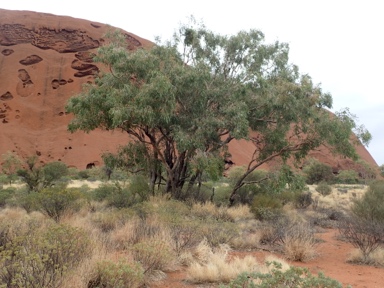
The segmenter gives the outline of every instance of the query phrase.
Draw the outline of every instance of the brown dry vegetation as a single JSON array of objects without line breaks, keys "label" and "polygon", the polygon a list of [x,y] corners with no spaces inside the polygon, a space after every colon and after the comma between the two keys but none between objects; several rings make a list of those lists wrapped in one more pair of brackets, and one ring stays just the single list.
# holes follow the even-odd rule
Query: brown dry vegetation
[{"label": "brown dry vegetation", "polygon": [[[170,200],[165,197],[156,197],[130,208],[119,209],[107,207],[105,202],[83,201],[81,208],[71,213],[66,213],[60,220],[58,224],[54,224],[50,218],[39,212],[27,212],[23,209],[15,207],[5,207],[0,210],[1,235],[6,235],[1,239],[16,239],[12,237],[28,234],[32,222],[37,224],[41,233],[53,225],[61,225],[78,229],[83,232],[89,243],[90,253],[87,257],[79,258],[73,269],[66,269],[55,287],[61,288],[68,287],[122,287],[186,287],[217,287],[218,283],[227,283],[243,272],[269,272],[264,261],[271,261],[271,255],[287,269],[289,265],[309,267],[314,274],[321,271],[345,284],[354,284],[353,287],[380,287],[369,284],[363,286],[353,280],[349,271],[363,269],[364,274],[356,274],[360,280],[371,277],[371,284],[384,269],[365,266],[361,268],[347,263],[360,257],[349,244],[342,241],[334,229],[330,230],[333,236],[323,229],[337,227],[338,213],[346,213],[350,207],[351,200],[362,196],[366,187],[356,186],[334,186],[331,194],[323,197],[310,186],[315,201],[309,208],[297,210],[290,205],[284,206],[285,220],[265,223],[254,219],[248,206],[242,205],[229,208],[216,206],[210,202],[189,204]],[[375,265],[384,265],[383,249],[379,249],[372,255]],[[6,265],[3,261],[0,265]]]}]

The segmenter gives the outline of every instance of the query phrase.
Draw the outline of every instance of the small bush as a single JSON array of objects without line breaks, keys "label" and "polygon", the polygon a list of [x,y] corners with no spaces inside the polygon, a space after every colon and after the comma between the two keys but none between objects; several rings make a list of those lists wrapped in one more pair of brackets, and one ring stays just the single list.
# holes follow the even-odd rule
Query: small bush
[{"label": "small bush", "polygon": [[384,225],[379,222],[360,218],[354,217],[345,218],[339,225],[339,231],[342,236],[350,242],[353,246],[357,248],[362,252],[363,258],[361,262],[368,264],[370,263],[370,255],[381,246],[382,246],[384,237]]},{"label": "small bush", "polygon": [[376,181],[370,185],[367,191],[361,199],[357,199],[355,200],[351,209],[353,214],[360,218],[373,221],[378,221],[384,225],[384,181]]},{"label": "small bush", "polygon": [[0,187],[0,207],[4,207],[7,203],[7,200],[12,197],[12,196],[15,192],[15,189],[10,187],[11,188],[1,189]]},{"label": "small bush", "polygon": [[287,230],[283,239],[284,244],[283,245],[284,253],[287,259],[294,261],[298,261],[305,262],[315,257],[315,248],[316,242],[313,230],[311,226],[305,223],[296,223],[287,229]]},{"label": "small bush", "polygon": [[343,184],[355,184],[359,182],[359,176],[357,172],[353,170],[342,170],[337,176],[337,182]]},{"label": "small bush", "polygon": [[316,190],[316,191],[320,193],[321,195],[325,196],[330,195],[332,191],[332,187],[326,183],[325,182],[321,182],[317,185]]},{"label": "small bush", "polygon": [[80,170],[79,172],[78,170],[78,174],[77,172],[79,178],[82,179],[88,179],[90,177],[89,170]]},{"label": "small bush", "polygon": [[239,274],[248,271],[259,271],[261,266],[253,256],[246,256],[245,258],[233,257],[230,261],[228,258],[229,247],[227,245],[223,245],[215,250],[205,241],[202,241],[199,245],[197,253],[197,259],[192,262],[187,269],[187,280],[192,283],[223,282],[228,282],[235,278]]},{"label": "small bush", "polygon": [[298,287],[303,288],[311,288],[315,287],[322,288],[342,288],[343,286],[339,282],[320,273],[316,276],[312,275],[307,268],[293,267],[285,271],[282,271],[280,263],[273,262],[268,264],[272,266],[270,273],[244,273],[240,275],[234,280],[227,285],[221,285],[220,288],[260,288],[281,287],[294,288]]},{"label": "small bush", "polygon": [[274,219],[278,217],[282,214],[282,202],[276,195],[268,194],[259,194],[255,196],[251,205],[251,210],[254,214],[256,218],[256,219],[263,220],[269,220]]},{"label": "small bush", "polygon": [[37,194],[37,198],[38,206],[40,211],[53,219],[57,222],[67,213],[72,213],[80,208],[79,200],[83,197],[82,193],[77,189],[73,188],[53,187],[44,189]]},{"label": "small bush", "polygon": [[89,239],[83,231],[63,225],[51,225],[44,229],[37,227],[24,234],[20,235],[4,245],[0,253],[0,286],[5,285],[4,287],[60,287],[64,275],[72,269],[75,269],[79,262],[90,255],[91,248]]},{"label": "small bush", "polygon": [[108,206],[112,207],[121,208],[125,208],[129,207],[138,202],[142,201],[140,197],[138,197],[130,191],[129,186],[123,185],[117,182],[113,184],[105,184],[94,190],[94,192],[92,196],[95,200],[99,201],[106,200]]},{"label": "small bush", "polygon": [[139,263],[130,263],[126,260],[120,259],[118,262],[107,260],[97,263],[97,270],[92,280],[90,280],[87,287],[90,288],[96,288],[100,287],[109,288],[122,288],[129,287],[133,288],[140,287],[144,284],[144,271],[142,267]]},{"label": "small bush", "polygon": [[313,202],[312,196],[311,192],[300,192],[302,193],[297,193],[295,194],[294,203],[295,207],[299,209],[304,209],[310,206]]},{"label": "small bush", "polygon": [[175,264],[176,256],[169,245],[169,243],[165,243],[164,241],[153,239],[149,240],[145,240],[134,245],[131,249],[133,256],[134,260],[139,262],[143,266],[145,275],[151,276],[155,275],[159,271],[168,271],[173,268],[174,264]]},{"label": "small bush", "polygon": [[317,162],[319,161],[314,160],[308,165],[304,167],[304,172],[306,176],[306,180],[307,184],[316,184],[323,181],[327,183],[331,183],[334,181],[334,177],[333,172],[331,167],[323,163]]}]

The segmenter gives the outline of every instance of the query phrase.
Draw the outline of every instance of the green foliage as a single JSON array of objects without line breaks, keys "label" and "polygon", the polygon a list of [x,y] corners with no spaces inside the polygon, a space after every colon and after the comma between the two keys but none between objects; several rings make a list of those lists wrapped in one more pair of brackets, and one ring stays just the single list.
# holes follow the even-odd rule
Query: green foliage
[{"label": "green foliage", "polygon": [[356,124],[355,117],[347,110],[331,115],[325,108],[332,108],[332,95],[323,92],[320,86],[314,84],[308,75],[300,75],[298,67],[288,62],[289,47],[285,42],[265,43],[264,34],[258,30],[242,31],[232,36],[217,35],[203,26],[182,25],[171,41],[145,49],[127,50],[124,36],[118,33],[111,35],[111,44],[102,46],[98,51],[97,60],[108,67],[110,72],[101,74],[94,84],[87,85],[81,94],[69,100],[66,110],[75,116],[69,126],[70,131],[82,130],[88,132],[98,128],[111,130],[120,129],[128,133],[133,140],[116,155],[107,155],[104,159],[108,168],[121,167],[133,172],[143,171],[148,177],[151,191],[163,181],[166,192],[176,199],[184,198],[186,191],[196,183],[201,183],[201,174],[215,180],[220,175],[227,150],[228,143],[234,139],[248,139],[249,127],[257,133],[250,139],[256,146],[247,169],[235,184],[230,198],[232,202],[248,176],[263,164],[278,158],[285,162],[289,159],[300,161],[312,150],[324,144],[329,144],[333,151],[352,158],[356,157],[355,145],[349,141],[352,129],[356,131],[359,138],[365,143],[369,142],[370,134]]},{"label": "green foliage", "polygon": [[53,219],[57,222],[65,215],[69,213],[73,213],[81,207],[80,199],[84,199],[84,195],[80,191],[79,189],[73,188],[68,188],[57,186],[59,187],[54,187],[46,188],[42,190],[38,193],[35,192],[30,195],[36,195],[37,199],[37,204],[40,211]]},{"label": "green foliage", "polygon": [[21,168],[22,162],[18,156],[14,153],[13,153],[9,151],[7,153],[2,155],[2,161],[1,165],[2,167],[2,171],[7,177],[8,183],[10,184],[17,179],[17,171]]},{"label": "green foliage", "polygon": [[90,177],[89,170],[81,170],[79,171],[78,172],[78,177],[81,179],[88,179]]},{"label": "green foliage", "polygon": [[27,159],[25,165],[26,169],[20,169],[17,171],[17,175],[20,176],[22,181],[26,183],[29,191],[38,191],[52,185],[62,177],[68,175],[68,168],[64,163],[60,162],[52,162],[47,164],[42,167],[38,165],[38,159],[35,155]]},{"label": "green foliage", "polygon": [[315,189],[318,192],[322,195],[325,196],[330,195],[332,191],[332,187],[325,182],[321,181],[323,182],[319,182]]},{"label": "green foliage", "polygon": [[353,214],[360,218],[370,221],[375,222],[384,223],[384,181],[377,181],[372,183],[369,187],[367,191],[362,198],[355,200],[351,209]]},{"label": "green foliage", "polygon": [[62,162],[56,161],[58,162],[51,162],[43,166],[42,171],[43,169],[43,187],[48,187],[53,183],[58,180],[62,177],[67,175],[68,173],[68,169],[66,165]]},{"label": "green foliage", "polygon": [[2,189],[0,187],[0,207],[2,207],[6,205],[7,204],[7,200],[11,198],[14,194],[16,189],[14,188],[8,187],[10,188]]},{"label": "green foliage", "polygon": [[89,239],[83,231],[63,225],[57,225],[53,224],[42,230],[38,227],[16,237],[4,245],[0,252],[0,285],[6,287],[61,287],[63,278],[71,269],[75,269],[81,260],[90,255],[91,248]]},{"label": "green foliage", "polygon": [[372,166],[366,162],[362,160],[358,160],[357,163],[358,164],[357,171],[360,178],[362,179],[363,183],[368,184],[376,179],[377,175],[377,168]]},{"label": "green foliage", "polygon": [[131,178],[131,183],[127,185],[116,182],[112,184],[102,184],[97,188],[93,190],[92,194],[92,198],[97,201],[101,201],[105,200],[109,206],[120,208],[129,207],[137,203],[147,200],[149,196],[149,188],[145,178],[141,176],[135,176]]},{"label": "green foliage", "polygon": [[384,164],[383,164],[379,166],[380,175],[383,177],[384,177]]},{"label": "green foliage", "polygon": [[173,251],[168,244],[161,240],[153,239],[145,240],[134,245],[131,249],[133,256],[134,260],[140,263],[144,268],[144,274],[151,275],[157,271],[167,271],[171,267],[175,260],[175,255]]},{"label": "green foliage", "polygon": [[384,238],[384,181],[376,181],[371,184],[367,192],[359,199],[355,199],[351,209],[352,215],[344,220],[340,225],[339,228],[340,233],[362,252],[363,256],[363,262],[368,263],[371,253],[381,246]]},{"label": "green foliage", "polygon": [[150,193],[150,188],[148,184],[148,179],[142,175],[138,174],[137,175],[133,175],[130,179],[129,190],[131,194],[136,196],[142,201],[148,200]]},{"label": "green foliage", "polygon": [[275,195],[270,193],[270,194],[263,193],[255,196],[251,205],[251,210],[254,214],[256,218],[256,219],[263,220],[271,220],[281,216],[282,212],[282,209],[283,205],[281,199],[280,199]]},{"label": "green foliage", "polygon": [[123,288],[127,287],[136,288],[141,287],[144,283],[144,271],[142,267],[139,263],[131,263],[121,258],[118,262],[107,260],[102,261],[97,264],[97,270],[94,279],[90,280],[87,287],[90,288],[96,288],[100,287],[109,288]]},{"label": "green foliage", "polygon": [[354,170],[342,170],[337,176],[337,182],[343,184],[355,184],[359,182],[359,177],[358,173]]},{"label": "green foliage", "polygon": [[333,172],[331,167],[326,164],[320,162],[316,160],[314,160],[304,167],[304,172],[306,176],[306,182],[309,184],[316,184],[320,182],[332,183],[334,178]]},{"label": "green foliage", "polygon": [[245,273],[240,275],[234,280],[227,285],[221,285],[220,288],[264,288],[277,287],[294,288],[298,287],[305,288],[311,288],[315,287],[322,288],[341,288],[343,287],[339,282],[320,273],[316,276],[312,275],[307,268],[291,267],[287,271],[282,271],[281,264],[274,262],[268,264],[272,268],[270,272],[266,273]]}]

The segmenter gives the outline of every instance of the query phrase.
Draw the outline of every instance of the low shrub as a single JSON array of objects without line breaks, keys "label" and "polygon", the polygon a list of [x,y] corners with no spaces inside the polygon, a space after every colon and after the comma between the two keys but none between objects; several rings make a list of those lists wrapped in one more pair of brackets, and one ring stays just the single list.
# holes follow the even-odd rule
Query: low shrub
[{"label": "low shrub", "polygon": [[334,177],[333,172],[331,167],[327,165],[316,160],[312,160],[309,164],[305,166],[303,170],[306,176],[306,183],[312,185],[312,184],[316,184],[320,182],[332,183],[334,181]]},{"label": "low shrub", "polygon": [[142,266],[138,263],[131,263],[126,260],[121,259],[117,262],[115,261],[105,260],[97,263],[97,266],[95,274],[88,284],[87,288],[96,288],[100,287],[109,288],[122,288],[129,287],[134,288],[141,287],[144,283],[144,270]]},{"label": "low shrub", "polygon": [[131,250],[134,260],[138,262],[143,266],[145,275],[152,277],[160,271],[162,272],[171,270],[173,268],[176,261],[176,256],[169,244],[161,240],[153,239],[149,240],[145,240],[136,244],[132,246]]},{"label": "low shrub", "polygon": [[376,181],[370,185],[367,191],[363,196],[363,197],[359,199],[355,199],[353,204],[351,208],[352,213],[358,217],[364,219],[374,221],[378,221],[384,225],[384,181]]},{"label": "low shrub", "polygon": [[309,224],[305,223],[295,223],[287,229],[283,238],[283,244],[284,254],[288,260],[296,261],[305,262],[315,257],[316,254],[315,247],[317,243],[314,236],[314,232],[312,228]]},{"label": "low shrub", "polygon": [[301,192],[299,193],[295,193],[295,196],[293,202],[295,207],[299,209],[303,209],[307,208],[313,203],[312,194],[311,192]]},{"label": "low shrub", "polygon": [[283,208],[282,202],[276,195],[270,194],[266,194],[262,193],[264,194],[259,194],[255,196],[251,205],[251,210],[254,214],[256,219],[263,220],[269,220],[277,218],[282,214],[282,206]]},{"label": "low shrub", "polygon": [[16,189],[9,187],[10,188],[2,189],[0,187],[0,207],[4,207],[7,203],[7,200],[10,199],[15,192]]},{"label": "low shrub", "polygon": [[62,283],[63,278],[71,269],[75,269],[81,260],[89,256],[92,248],[88,236],[82,231],[77,229],[62,225],[53,224],[44,229],[37,227],[27,233],[20,235],[2,247],[0,254],[0,287],[11,287],[59,287]]},{"label": "low shrub", "polygon": [[339,225],[339,231],[341,235],[355,247],[359,249],[362,253],[363,258],[361,262],[364,263],[369,264],[370,260],[370,255],[381,246],[383,245],[384,233],[384,228],[383,223],[378,222],[353,216],[342,220]]},{"label": "low shrub", "polygon": [[221,285],[220,288],[264,288],[277,287],[294,288],[298,287],[303,288],[311,288],[315,287],[322,288],[342,288],[343,286],[337,281],[331,278],[324,276],[324,274],[320,273],[316,276],[311,274],[307,268],[292,267],[285,271],[282,271],[281,264],[274,262],[268,264],[272,266],[270,271],[266,273],[255,272],[250,274],[250,272],[241,274],[227,285]]},{"label": "low shrub", "polygon": [[78,210],[81,206],[80,200],[85,198],[79,189],[74,188],[56,187],[52,187],[44,189],[38,193],[34,192],[36,194],[38,206],[39,210],[44,214],[59,222],[60,220],[65,214],[72,213]]},{"label": "low shrub", "polygon": [[320,182],[315,189],[317,189],[315,190],[321,194],[321,195],[325,196],[330,195],[332,191],[332,187],[325,182]]},{"label": "low shrub", "polygon": [[202,241],[198,247],[197,256],[196,260],[192,261],[187,269],[187,281],[194,283],[199,283],[228,282],[235,278],[239,274],[248,271],[259,271],[261,266],[254,257],[249,255],[244,258],[234,257],[230,260],[228,256],[229,248],[227,245],[222,245],[217,249],[213,249],[206,241]]}]

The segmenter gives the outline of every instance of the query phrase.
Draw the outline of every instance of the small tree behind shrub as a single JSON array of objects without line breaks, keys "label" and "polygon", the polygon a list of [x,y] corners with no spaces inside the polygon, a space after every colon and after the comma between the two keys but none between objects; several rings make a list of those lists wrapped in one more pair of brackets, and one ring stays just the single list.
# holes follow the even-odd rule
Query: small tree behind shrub
[{"label": "small tree behind shrub", "polygon": [[306,176],[306,180],[307,184],[311,184],[310,185],[319,183],[319,182],[323,181],[327,183],[332,183],[334,179],[334,177],[333,172],[331,167],[323,163],[316,161],[318,160],[313,160],[313,161],[309,163],[310,164],[304,167],[304,172]]}]

